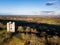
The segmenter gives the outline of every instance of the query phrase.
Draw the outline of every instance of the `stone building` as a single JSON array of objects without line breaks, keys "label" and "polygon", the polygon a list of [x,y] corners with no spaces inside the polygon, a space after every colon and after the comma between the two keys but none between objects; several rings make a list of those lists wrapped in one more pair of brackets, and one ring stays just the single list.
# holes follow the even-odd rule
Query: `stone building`
[{"label": "stone building", "polygon": [[8,22],[7,25],[7,32],[15,32],[15,22]]}]

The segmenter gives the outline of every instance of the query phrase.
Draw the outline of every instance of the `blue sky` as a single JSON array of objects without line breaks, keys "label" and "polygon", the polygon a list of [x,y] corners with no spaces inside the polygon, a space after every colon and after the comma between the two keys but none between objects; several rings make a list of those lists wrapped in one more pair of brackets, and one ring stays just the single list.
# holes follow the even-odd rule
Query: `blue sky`
[{"label": "blue sky", "polygon": [[[28,15],[36,14],[40,14],[40,11],[55,11],[57,15],[58,14],[60,13],[60,0],[0,0],[0,13],[9,14],[26,14],[24,15],[28,14],[26,15],[30,14]],[[54,3],[51,5],[45,5],[48,3]]]}]

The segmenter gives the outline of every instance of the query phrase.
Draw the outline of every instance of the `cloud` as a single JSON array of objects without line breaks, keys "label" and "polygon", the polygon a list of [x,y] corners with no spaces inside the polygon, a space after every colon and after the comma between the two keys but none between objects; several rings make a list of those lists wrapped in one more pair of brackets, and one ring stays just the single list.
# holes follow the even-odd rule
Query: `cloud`
[{"label": "cloud", "polygon": [[53,5],[57,2],[59,1],[57,0],[54,0],[47,2],[46,5],[49,6]]},{"label": "cloud", "polygon": [[41,11],[41,15],[54,15],[54,11]]},{"label": "cloud", "polygon": [[54,13],[56,14],[54,15],[60,15],[60,11],[58,11]]},{"label": "cloud", "polygon": [[19,12],[15,11],[11,11],[11,12],[6,13],[8,12],[0,12],[0,16],[1,14],[4,15],[60,15],[60,11],[17,11]]},{"label": "cloud", "polygon": [[48,6],[54,5],[54,2],[49,2],[45,4]]}]

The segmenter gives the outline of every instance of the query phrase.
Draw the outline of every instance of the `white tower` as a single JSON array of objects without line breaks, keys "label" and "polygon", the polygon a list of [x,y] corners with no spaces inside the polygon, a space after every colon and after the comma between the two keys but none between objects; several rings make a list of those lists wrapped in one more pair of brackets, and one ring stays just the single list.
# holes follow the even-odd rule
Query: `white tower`
[{"label": "white tower", "polygon": [[8,22],[7,25],[7,32],[15,32],[15,22]]}]

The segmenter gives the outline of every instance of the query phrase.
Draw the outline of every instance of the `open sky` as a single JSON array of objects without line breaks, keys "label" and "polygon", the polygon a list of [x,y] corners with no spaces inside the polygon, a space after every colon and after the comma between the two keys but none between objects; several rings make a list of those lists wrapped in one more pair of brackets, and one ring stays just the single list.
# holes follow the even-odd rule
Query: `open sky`
[{"label": "open sky", "polygon": [[0,14],[23,14],[27,15],[25,14],[29,15],[40,14],[41,12],[42,10],[42,12],[47,11],[51,11],[49,12],[54,11],[55,11],[55,14],[60,14],[60,0],[0,0]]}]

